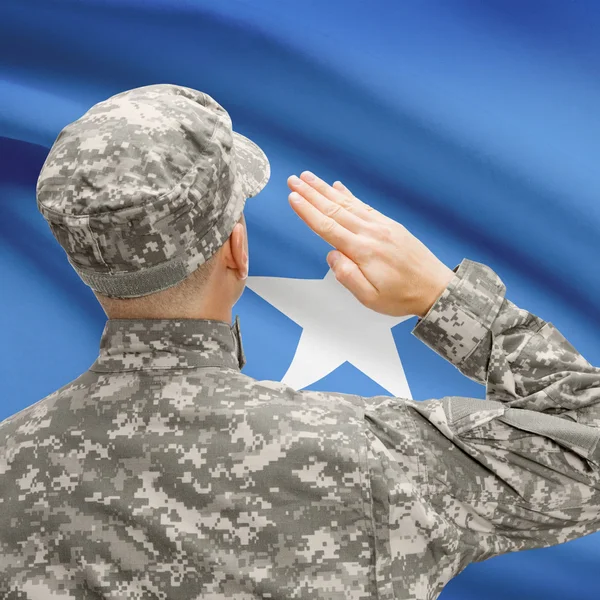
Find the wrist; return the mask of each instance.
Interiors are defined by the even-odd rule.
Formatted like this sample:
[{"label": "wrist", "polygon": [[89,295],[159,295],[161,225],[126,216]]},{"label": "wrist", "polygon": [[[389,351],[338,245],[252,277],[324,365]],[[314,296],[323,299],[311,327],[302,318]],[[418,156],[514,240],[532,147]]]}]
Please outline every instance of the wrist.
[{"label": "wrist", "polygon": [[426,291],[423,295],[419,310],[416,314],[419,318],[424,318],[443,293],[446,288],[455,275],[454,271],[443,265],[443,268],[438,276],[426,287]]}]

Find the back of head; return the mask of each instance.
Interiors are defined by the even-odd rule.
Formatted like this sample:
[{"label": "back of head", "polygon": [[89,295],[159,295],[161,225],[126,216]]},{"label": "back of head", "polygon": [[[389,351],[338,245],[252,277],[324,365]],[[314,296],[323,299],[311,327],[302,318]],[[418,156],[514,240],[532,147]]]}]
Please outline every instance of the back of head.
[{"label": "back of head", "polygon": [[181,281],[172,286],[160,291],[136,297],[124,298],[107,296],[96,291],[94,293],[108,317],[112,319],[125,319],[140,318],[144,319],[175,318],[184,318],[198,310],[202,311],[201,308],[212,291],[211,286],[211,280],[216,267],[219,250],[212,256],[199,266],[189,275]]},{"label": "back of head", "polygon": [[255,195],[266,185],[270,174],[268,159],[257,145],[232,130],[231,120],[226,110],[207,94],[181,86],[162,84],[148,86],[123,92],[95,105],[80,118],[63,129],[52,147],[39,176],[37,187],[37,205],[79,276],[97,295],[103,304],[119,304],[115,299],[141,298],[139,305],[167,302],[198,289],[211,278],[210,260],[229,237],[235,225],[241,218],[246,199]]}]

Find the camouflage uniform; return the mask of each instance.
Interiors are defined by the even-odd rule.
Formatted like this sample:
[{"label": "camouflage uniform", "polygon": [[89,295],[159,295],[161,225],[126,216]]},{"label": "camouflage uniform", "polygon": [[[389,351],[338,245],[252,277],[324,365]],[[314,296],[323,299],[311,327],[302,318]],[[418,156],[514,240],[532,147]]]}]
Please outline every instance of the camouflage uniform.
[{"label": "camouflage uniform", "polygon": [[418,321],[412,333],[472,379],[486,385],[486,400],[452,397],[420,401],[385,396],[371,397],[295,390],[279,382],[255,380],[239,372],[245,361],[237,317],[233,325],[211,320],[108,320],[102,335],[99,356],[89,370],[73,382],[0,424],[0,596],[6,600],[63,599],[248,599],[253,598],[434,600],[448,581],[470,563],[504,553],[558,544],[600,530],[600,370],[589,364],[551,324],[507,301],[503,283],[489,267],[466,259],[426,316]]}]

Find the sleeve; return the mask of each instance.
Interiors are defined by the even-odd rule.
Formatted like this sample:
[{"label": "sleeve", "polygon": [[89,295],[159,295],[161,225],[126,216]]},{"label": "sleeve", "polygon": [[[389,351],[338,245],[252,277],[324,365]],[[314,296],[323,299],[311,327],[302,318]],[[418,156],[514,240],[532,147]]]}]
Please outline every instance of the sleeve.
[{"label": "sleeve", "polygon": [[413,328],[414,335],[472,379],[486,386],[486,400],[454,396],[422,401],[390,399],[377,405],[370,399],[373,410],[365,414],[371,430],[376,432],[377,440],[393,450],[398,461],[414,470],[425,510],[435,512],[435,529],[447,531],[446,547],[466,555],[456,561],[461,567],[504,553],[556,545],[600,530],[600,369],[587,362],[553,325],[505,299],[505,286],[491,268],[466,259],[455,269],[456,275],[428,312]]}]

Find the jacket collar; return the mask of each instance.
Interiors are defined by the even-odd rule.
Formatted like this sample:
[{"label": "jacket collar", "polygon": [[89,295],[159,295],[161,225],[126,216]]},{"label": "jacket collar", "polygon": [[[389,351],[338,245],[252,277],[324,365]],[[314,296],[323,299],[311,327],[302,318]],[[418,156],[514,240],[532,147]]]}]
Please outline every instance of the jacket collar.
[{"label": "jacket collar", "polygon": [[230,325],[223,321],[200,319],[109,319],[106,323],[101,337],[99,356],[89,370],[97,372],[107,372],[158,369],[183,369],[212,366],[239,369],[243,367],[246,361],[242,346],[239,319],[236,315],[234,324]]}]

